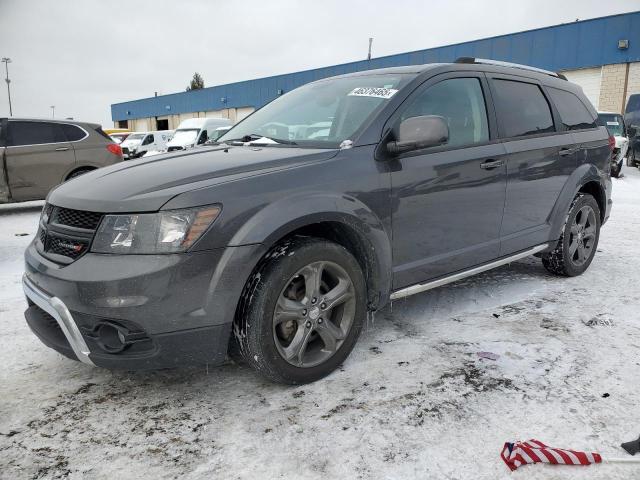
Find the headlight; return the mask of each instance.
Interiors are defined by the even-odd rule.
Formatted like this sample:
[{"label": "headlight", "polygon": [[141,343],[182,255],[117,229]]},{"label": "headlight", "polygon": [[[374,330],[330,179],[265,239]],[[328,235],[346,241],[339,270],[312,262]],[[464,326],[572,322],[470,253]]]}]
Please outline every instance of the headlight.
[{"label": "headlight", "polygon": [[48,223],[50,215],[52,211],[53,207],[47,203],[44,205],[41,213],[40,220],[41,223],[46,225]]},{"label": "headlight", "polygon": [[172,210],[149,214],[107,215],[103,218],[90,250],[97,253],[140,254],[172,253],[185,251],[194,244],[215,220],[222,209],[218,205],[198,208],[181,210]]}]

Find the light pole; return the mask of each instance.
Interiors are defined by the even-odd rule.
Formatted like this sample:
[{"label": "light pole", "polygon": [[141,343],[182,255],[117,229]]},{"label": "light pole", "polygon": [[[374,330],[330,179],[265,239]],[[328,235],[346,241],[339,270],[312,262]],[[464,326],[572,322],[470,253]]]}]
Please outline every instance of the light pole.
[{"label": "light pole", "polygon": [[55,114],[55,105],[54,105],[50,106],[50,107],[52,111],[52,118],[54,118]]},{"label": "light pole", "polygon": [[9,106],[10,116],[12,116],[12,108],[10,92],[10,81],[8,71],[8,63],[11,63],[11,59],[7,57],[2,57],[1,62],[5,63],[6,76],[5,80],[7,85],[8,95]]}]

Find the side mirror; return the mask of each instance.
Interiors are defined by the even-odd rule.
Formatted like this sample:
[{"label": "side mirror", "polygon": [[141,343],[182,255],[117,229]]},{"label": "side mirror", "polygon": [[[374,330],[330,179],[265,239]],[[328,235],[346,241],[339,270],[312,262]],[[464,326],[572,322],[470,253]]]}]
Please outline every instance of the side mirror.
[{"label": "side mirror", "polygon": [[409,118],[401,122],[399,128],[398,141],[387,142],[387,150],[392,154],[396,155],[404,152],[446,144],[449,139],[449,131],[448,126],[444,118],[440,116],[429,115],[427,116],[418,116]]}]

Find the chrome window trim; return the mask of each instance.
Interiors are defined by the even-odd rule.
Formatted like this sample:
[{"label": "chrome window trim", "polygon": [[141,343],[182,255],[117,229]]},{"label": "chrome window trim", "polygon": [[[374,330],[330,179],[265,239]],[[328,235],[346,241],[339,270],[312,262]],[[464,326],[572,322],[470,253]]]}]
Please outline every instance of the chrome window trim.
[{"label": "chrome window trim", "polygon": [[79,125],[73,123],[57,121],[53,122],[45,120],[30,120],[8,119],[7,123],[16,122],[48,123],[53,123],[61,125],[64,124],[73,126],[78,128],[84,132],[85,136],[78,140],[73,141],[67,140],[63,142],[55,142],[35,144],[29,144],[10,146],[5,146],[6,149],[13,148],[20,148],[27,147],[53,145],[57,145],[71,143],[76,143],[84,141],[89,136],[89,132],[85,129]]}]

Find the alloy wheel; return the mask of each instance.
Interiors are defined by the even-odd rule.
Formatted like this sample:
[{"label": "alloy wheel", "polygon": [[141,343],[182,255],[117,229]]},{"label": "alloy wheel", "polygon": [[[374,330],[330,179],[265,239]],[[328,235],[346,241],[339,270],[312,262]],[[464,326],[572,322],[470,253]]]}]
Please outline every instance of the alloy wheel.
[{"label": "alloy wheel", "polygon": [[273,337],[278,351],[284,360],[296,367],[309,368],[323,363],[337,352],[346,338],[353,323],[356,310],[356,297],[353,284],[347,272],[336,263],[325,261],[317,261],[309,264],[298,271],[287,283],[278,298],[273,315]]},{"label": "alloy wheel", "polygon": [[577,213],[574,218],[570,229],[569,252],[569,256],[573,265],[580,266],[588,261],[592,254],[596,239],[596,230],[597,226],[595,212],[591,206],[585,204]]}]

